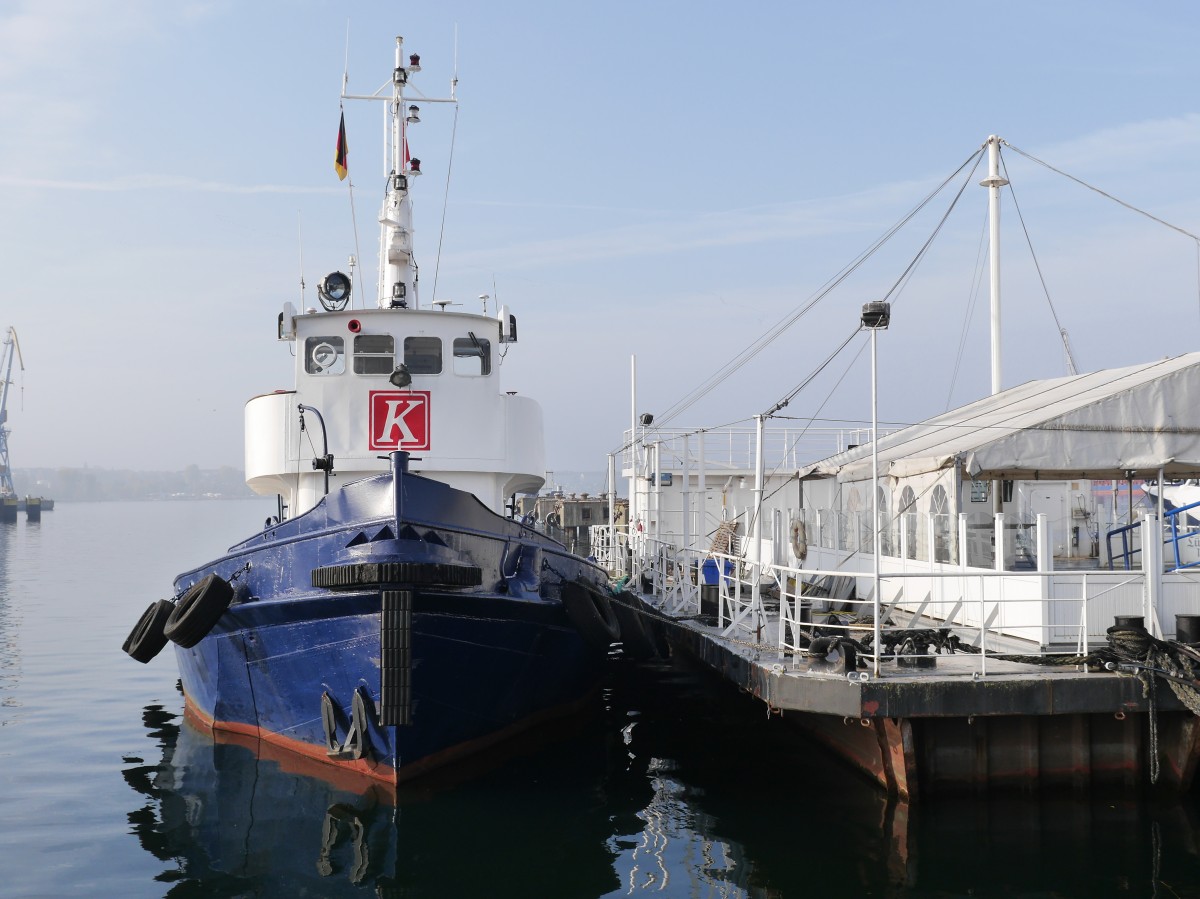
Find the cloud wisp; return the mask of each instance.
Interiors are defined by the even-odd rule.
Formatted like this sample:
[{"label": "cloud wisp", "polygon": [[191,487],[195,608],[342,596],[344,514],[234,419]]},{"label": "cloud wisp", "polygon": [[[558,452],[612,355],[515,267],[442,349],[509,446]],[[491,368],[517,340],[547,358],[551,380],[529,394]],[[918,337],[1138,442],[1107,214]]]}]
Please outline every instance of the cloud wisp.
[{"label": "cloud wisp", "polygon": [[344,190],[343,186],[328,186],[324,187],[270,184],[237,184],[228,182],[210,181],[182,176],[158,175],[140,175],[107,180],[79,180],[35,178],[7,175],[0,175],[0,184],[5,186],[52,190],[103,192],[125,192],[166,190],[180,192],[234,194],[278,194],[291,195],[314,194],[336,194]]}]

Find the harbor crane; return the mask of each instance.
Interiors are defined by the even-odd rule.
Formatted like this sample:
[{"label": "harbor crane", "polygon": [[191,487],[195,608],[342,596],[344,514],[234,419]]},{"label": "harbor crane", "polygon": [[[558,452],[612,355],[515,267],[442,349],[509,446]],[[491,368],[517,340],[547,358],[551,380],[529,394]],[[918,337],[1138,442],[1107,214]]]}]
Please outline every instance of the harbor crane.
[{"label": "harbor crane", "polygon": [[0,383],[0,495],[15,496],[16,492],[12,478],[8,447],[8,436],[10,431],[7,427],[7,405],[14,355],[19,362],[21,372],[25,371],[15,327],[9,326],[5,334],[0,355],[0,369],[3,373],[3,379]]}]

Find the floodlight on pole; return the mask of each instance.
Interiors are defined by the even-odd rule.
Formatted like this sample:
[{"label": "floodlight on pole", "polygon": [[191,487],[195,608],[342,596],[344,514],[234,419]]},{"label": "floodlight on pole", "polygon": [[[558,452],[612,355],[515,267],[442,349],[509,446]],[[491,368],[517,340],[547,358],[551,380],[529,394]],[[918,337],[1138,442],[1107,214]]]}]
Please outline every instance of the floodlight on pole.
[{"label": "floodlight on pole", "polygon": [[871,378],[872,386],[871,397],[872,417],[871,440],[872,475],[873,555],[873,676],[877,678],[880,674],[881,646],[881,585],[880,570],[881,538],[879,515],[878,430],[877,403],[877,353],[876,336],[878,331],[887,329],[890,323],[890,304],[881,300],[863,304],[860,324],[871,333]]}]

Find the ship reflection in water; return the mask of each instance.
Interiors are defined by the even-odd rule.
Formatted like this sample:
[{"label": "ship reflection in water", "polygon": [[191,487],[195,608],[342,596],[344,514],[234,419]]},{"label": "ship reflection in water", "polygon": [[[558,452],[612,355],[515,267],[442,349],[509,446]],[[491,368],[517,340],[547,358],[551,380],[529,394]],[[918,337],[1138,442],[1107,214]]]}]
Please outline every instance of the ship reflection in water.
[{"label": "ship reflection in water", "polygon": [[396,790],[364,780],[328,780],[317,767],[241,737],[215,736],[159,705],[145,708],[144,722],[162,757],[158,765],[130,758],[124,776],[144,801],[129,820],[144,849],[163,862],[164,895],[481,896],[595,897],[640,894],[707,897],[1025,895],[1100,896],[1156,895],[1200,896],[1197,797],[1165,803],[1121,797],[962,797],[906,805],[890,802],[871,785],[814,745],[786,720],[767,719],[762,706],[705,675],[665,665],[617,671],[593,713],[548,729],[493,755]]},{"label": "ship reflection in water", "polygon": [[579,793],[554,789],[555,770],[544,772],[549,788],[528,796],[529,780],[517,777],[510,785],[493,770],[478,773],[466,790],[443,777],[406,791],[343,775],[334,780],[315,776],[324,766],[299,767],[293,759],[251,739],[207,731],[193,721],[150,706],[144,717],[163,750],[163,763],[128,768],[125,779],[148,800],[129,820],[146,850],[170,866],[158,879],[179,882],[167,895],[270,896],[555,895],[554,871],[569,870],[577,895],[603,895],[618,886],[606,846],[605,817],[580,813]]}]

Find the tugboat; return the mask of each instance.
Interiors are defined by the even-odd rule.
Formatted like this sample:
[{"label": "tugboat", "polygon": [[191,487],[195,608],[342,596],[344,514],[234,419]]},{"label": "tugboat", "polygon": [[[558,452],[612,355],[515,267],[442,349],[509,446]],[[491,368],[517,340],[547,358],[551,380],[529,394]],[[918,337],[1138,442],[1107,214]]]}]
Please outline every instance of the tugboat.
[{"label": "tugboat", "polygon": [[[449,304],[420,302],[409,195],[420,173],[420,160],[409,155],[408,132],[421,111],[404,96],[410,78],[420,71],[419,56],[402,57],[403,40],[397,37],[391,78],[371,96],[342,94],[343,100],[384,101],[389,172],[382,202],[379,276],[370,308],[351,305],[354,268],[323,277],[318,292],[322,308],[297,311],[289,302],[277,318],[277,338],[292,345],[296,387],[251,398],[245,409],[247,485],[260,494],[278,496],[277,515],[225,555],[178,576],[173,599],[151,603],[122,647],[136,660],[147,661],[172,640],[188,711],[208,727],[250,736],[323,762],[394,783],[487,745],[583,702],[596,686],[611,642],[620,639],[605,571],[516,517],[516,494],[538,491],[544,482],[541,409],[533,400],[499,388],[501,362],[517,340],[516,318],[503,306],[492,315],[450,311]],[[334,159],[339,178],[347,175],[344,112]]]}]

